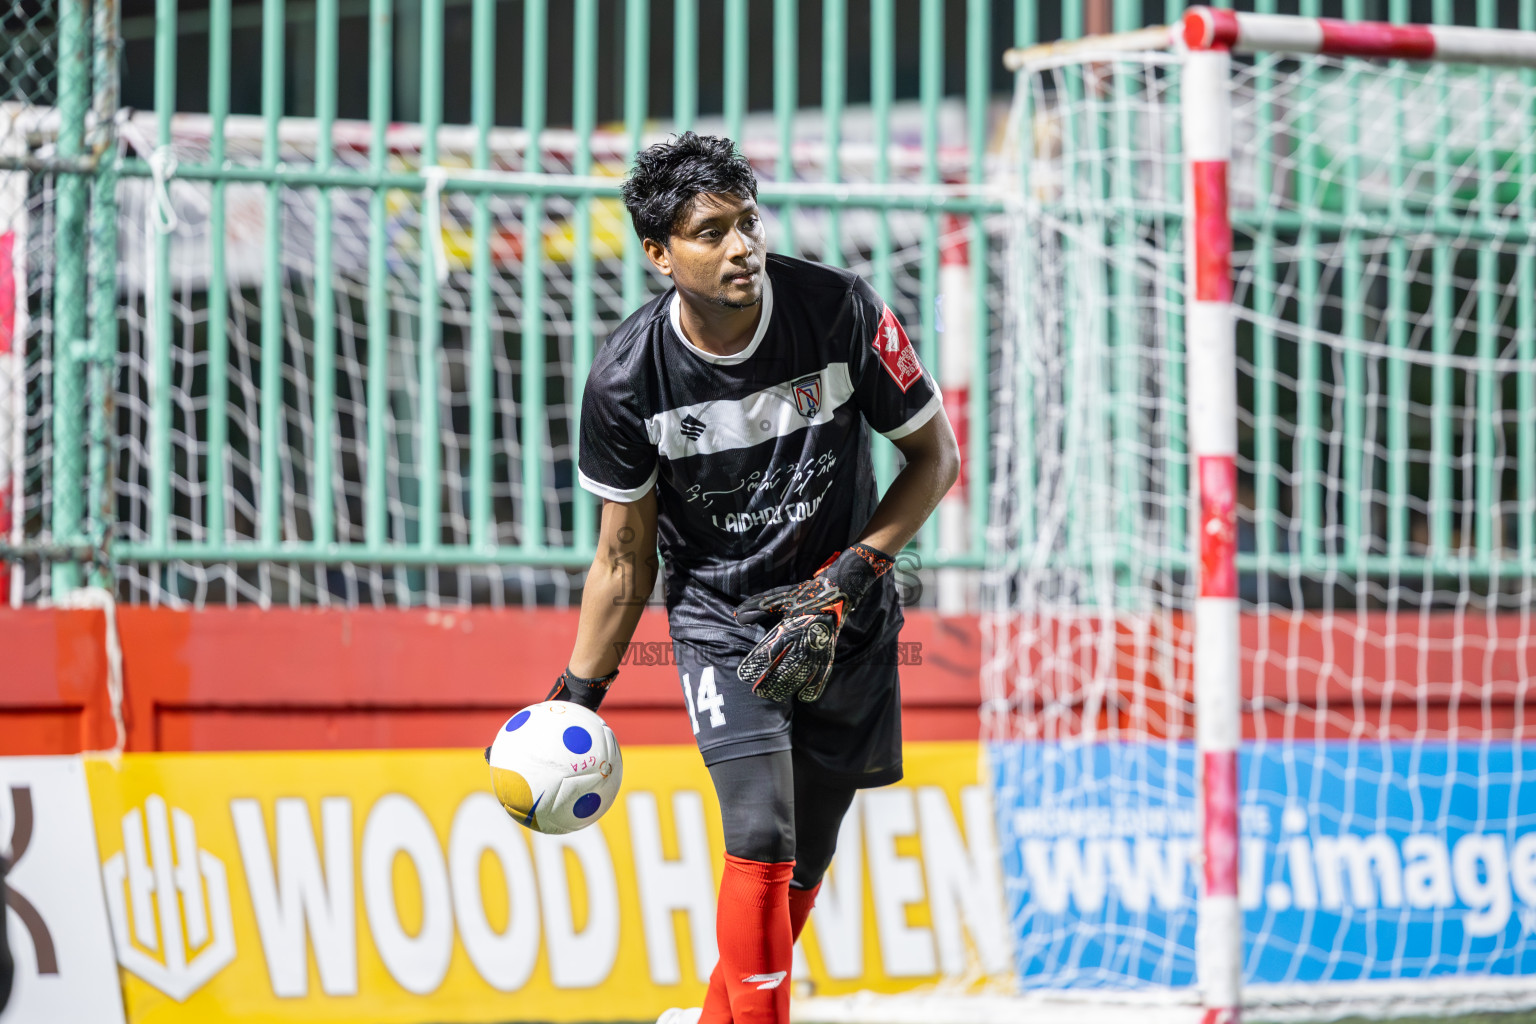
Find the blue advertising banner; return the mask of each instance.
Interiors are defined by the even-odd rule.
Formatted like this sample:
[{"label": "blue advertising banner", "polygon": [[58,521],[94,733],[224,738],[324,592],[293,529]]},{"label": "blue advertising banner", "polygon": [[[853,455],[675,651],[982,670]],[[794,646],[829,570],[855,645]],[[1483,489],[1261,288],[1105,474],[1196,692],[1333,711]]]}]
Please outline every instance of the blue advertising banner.
[{"label": "blue advertising banner", "polygon": [[[1334,982],[1536,972],[1536,744],[1320,741],[1313,743],[1247,743],[1241,751],[1241,900],[1246,923],[1246,983]],[[1187,743],[1027,743],[995,746],[991,751],[1005,877],[1022,979],[1030,987],[1183,986],[1195,982],[1196,893],[1201,862],[1194,747]]]}]

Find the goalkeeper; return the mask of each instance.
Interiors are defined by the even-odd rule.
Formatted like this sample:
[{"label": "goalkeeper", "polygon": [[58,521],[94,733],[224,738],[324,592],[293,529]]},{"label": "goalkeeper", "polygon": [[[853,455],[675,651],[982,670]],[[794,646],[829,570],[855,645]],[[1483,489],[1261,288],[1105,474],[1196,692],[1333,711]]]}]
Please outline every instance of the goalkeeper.
[{"label": "goalkeeper", "polygon": [[[688,133],[639,153],[623,197],[650,263],[674,286],[626,319],[595,358],[583,397],[579,473],[581,486],[603,498],[598,549],[583,595],[579,629],[568,667],[551,696],[598,707],[655,580],[657,542],[666,563],[666,605],[688,713],[721,806],[727,855],[717,904],[719,958],[702,1011],[671,1011],[663,1020],[787,1024],[792,946],[812,907],[855,790],[886,785],[903,776],[896,648],[902,617],[889,569],[958,475],[959,452],[936,386],[895,317],[867,284],[850,272],[768,253],[753,172],[727,139]],[[870,428],[893,440],[906,464],[880,500],[871,464]]]}]

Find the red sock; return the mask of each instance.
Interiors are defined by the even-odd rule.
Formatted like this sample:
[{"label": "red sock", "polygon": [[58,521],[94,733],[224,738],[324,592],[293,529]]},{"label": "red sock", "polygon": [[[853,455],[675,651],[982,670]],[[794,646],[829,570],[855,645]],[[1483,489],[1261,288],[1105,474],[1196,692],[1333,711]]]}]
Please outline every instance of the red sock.
[{"label": "red sock", "polygon": [[799,889],[791,886],[789,890],[789,907],[791,926],[792,942],[798,940],[813,908],[821,884],[819,881],[816,886],[809,889]]},{"label": "red sock", "polygon": [[[721,965],[718,961],[711,976],[703,1013],[698,1024],[732,1024],[729,999]],[[791,946],[798,940],[808,919],[820,887],[820,882],[810,889],[788,888],[788,899],[791,930]]]},{"label": "red sock", "polygon": [[740,859],[726,855],[717,911],[717,940],[720,956],[714,972],[699,1024],[789,1024],[789,973],[792,967],[791,899],[789,885],[793,862],[771,864]]}]

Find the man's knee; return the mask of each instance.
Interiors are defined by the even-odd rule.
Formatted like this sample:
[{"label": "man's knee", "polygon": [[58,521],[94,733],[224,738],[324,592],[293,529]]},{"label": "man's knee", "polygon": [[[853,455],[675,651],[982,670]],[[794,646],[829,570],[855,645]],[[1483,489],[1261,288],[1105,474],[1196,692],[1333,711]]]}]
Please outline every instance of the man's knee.
[{"label": "man's knee", "polygon": [[772,754],[756,755],[719,763],[710,768],[719,799],[726,849],[733,857],[765,863],[780,863],[794,860],[796,848],[793,775],[787,751]]},{"label": "man's knee", "polygon": [[797,888],[808,889],[815,887],[822,879],[829,867],[836,849],[840,819],[836,822],[820,821],[813,828],[802,823],[797,829],[796,862],[792,882]]},{"label": "man's knee", "polygon": [[780,863],[795,860],[796,846],[793,824],[788,815],[781,813],[769,813],[766,808],[759,807],[748,813],[725,814],[724,836],[727,852],[738,858],[765,863]]},{"label": "man's knee", "polygon": [[814,769],[808,765],[797,766],[795,805],[796,865],[792,882],[797,888],[810,889],[820,882],[831,862],[836,848],[842,822],[856,794],[853,786],[816,777]]}]

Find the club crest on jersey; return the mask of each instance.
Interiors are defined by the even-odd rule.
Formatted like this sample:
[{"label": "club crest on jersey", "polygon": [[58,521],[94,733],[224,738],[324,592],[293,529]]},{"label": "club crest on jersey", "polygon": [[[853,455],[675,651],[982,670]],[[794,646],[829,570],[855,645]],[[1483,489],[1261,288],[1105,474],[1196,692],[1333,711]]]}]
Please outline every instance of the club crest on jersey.
[{"label": "club crest on jersey", "polygon": [[821,386],[820,373],[803,377],[792,382],[791,387],[798,412],[807,419],[813,418],[821,409]]},{"label": "club crest on jersey", "polygon": [[872,343],[873,348],[883,366],[904,393],[921,375],[921,367],[914,348],[894,315],[887,306],[884,311]]}]

